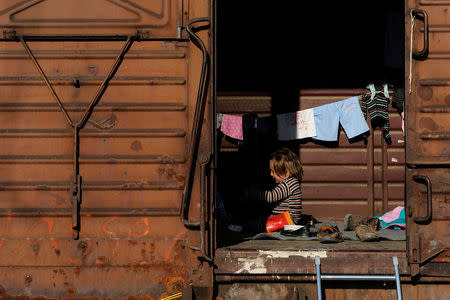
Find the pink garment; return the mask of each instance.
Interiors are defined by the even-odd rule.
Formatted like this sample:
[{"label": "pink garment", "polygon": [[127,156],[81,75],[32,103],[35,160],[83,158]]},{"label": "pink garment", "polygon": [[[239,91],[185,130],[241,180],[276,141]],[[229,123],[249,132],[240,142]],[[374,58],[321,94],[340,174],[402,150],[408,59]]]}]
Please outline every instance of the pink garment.
[{"label": "pink garment", "polygon": [[232,115],[223,114],[222,122],[221,126],[221,130],[224,134],[228,136],[236,139],[243,140],[243,131],[242,120],[242,116],[238,116]]},{"label": "pink garment", "polygon": [[387,223],[390,223],[394,221],[399,219],[401,211],[405,208],[402,206],[397,206],[397,207],[390,211],[386,213],[381,217],[378,219],[382,220]]}]

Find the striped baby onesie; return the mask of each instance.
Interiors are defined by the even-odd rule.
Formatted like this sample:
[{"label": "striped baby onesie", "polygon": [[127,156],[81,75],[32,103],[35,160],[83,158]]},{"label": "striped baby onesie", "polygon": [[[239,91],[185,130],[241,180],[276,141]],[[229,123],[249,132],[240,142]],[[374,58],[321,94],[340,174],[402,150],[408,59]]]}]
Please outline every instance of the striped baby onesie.
[{"label": "striped baby onesie", "polygon": [[[392,141],[389,131],[390,128],[388,108],[389,102],[389,95],[386,85],[384,91],[379,90],[375,90],[374,85],[368,85],[372,92],[369,94],[364,94],[361,98],[361,108],[363,112],[365,119],[368,111],[371,124],[374,131],[376,127],[381,127],[383,136],[387,144],[391,145]],[[367,145],[367,137],[365,137],[365,142]]]},{"label": "striped baby onesie", "polygon": [[275,203],[277,204],[272,211],[272,215],[282,214],[283,212],[288,211],[290,214],[294,222],[296,222],[300,219],[301,215],[302,203],[302,192],[300,183],[297,178],[291,177],[279,183],[278,183],[274,189],[261,191],[259,194],[259,198],[261,198],[265,201],[269,203]]}]

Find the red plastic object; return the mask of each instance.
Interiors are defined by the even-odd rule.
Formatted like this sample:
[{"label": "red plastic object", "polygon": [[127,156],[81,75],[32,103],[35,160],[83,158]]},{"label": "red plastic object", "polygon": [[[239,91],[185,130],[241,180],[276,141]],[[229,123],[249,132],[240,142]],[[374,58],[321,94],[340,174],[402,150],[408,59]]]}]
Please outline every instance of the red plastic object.
[{"label": "red plastic object", "polygon": [[271,232],[284,228],[284,225],[295,225],[288,211],[285,212],[281,214],[272,216],[267,219],[266,224],[266,230],[267,232]]}]

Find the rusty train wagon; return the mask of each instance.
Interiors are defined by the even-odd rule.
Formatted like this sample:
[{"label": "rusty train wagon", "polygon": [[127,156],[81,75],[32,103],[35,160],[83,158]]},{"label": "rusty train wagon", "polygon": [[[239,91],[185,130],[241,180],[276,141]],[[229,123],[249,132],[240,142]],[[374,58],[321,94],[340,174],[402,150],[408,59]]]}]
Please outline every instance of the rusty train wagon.
[{"label": "rusty train wagon", "polygon": [[[316,241],[306,242],[255,240],[227,243],[217,228],[216,191],[221,179],[216,176],[217,167],[236,151],[235,144],[219,143],[215,127],[216,113],[254,113],[267,116],[275,100],[270,97],[216,96],[215,2],[174,0],[145,1],[141,0],[5,0],[0,3],[1,36],[0,43],[0,298],[5,299],[310,299],[323,296],[327,299],[394,299],[399,290],[392,279],[400,279],[404,299],[447,299],[450,294],[449,275],[449,154],[448,81],[449,47],[447,10],[450,4],[445,1],[405,1],[405,85],[412,90],[406,94],[406,143],[401,143],[399,117],[392,112],[395,147],[388,148],[373,130],[368,144],[344,144],[344,151],[307,144],[298,146],[305,167],[304,210],[318,218],[341,218],[347,212],[371,215],[403,203],[407,211],[406,241],[370,243],[348,242],[326,246]],[[300,92],[299,108],[307,108],[358,94],[361,90],[319,89]],[[326,276],[355,276],[339,282],[323,280],[322,290],[317,279],[319,270]],[[339,169],[361,179],[356,183],[330,178],[341,175]],[[342,190],[333,198],[326,198],[324,190]],[[358,280],[369,275],[378,276],[381,280]]]},{"label": "rusty train wagon", "polygon": [[0,2],[0,14],[2,31],[0,56],[1,116],[1,218],[0,273],[1,297],[5,299],[24,298],[130,298],[160,299],[167,296],[174,297],[192,282],[201,287],[212,287],[212,269],[198,261],[201,242],[198,221],[181,222],[180,214],[185,182],[192,181],[193,221],[199,213],[199,178],[187,177],[190,148],[209,149],[208,134],[199,145],[191,142],[198,139],[199,130],[191,127],[204,117],[195,113],[205,96],[209,73],[211,5],[208,1],[157,0],[153,1],[100,1],[76,0],[12,1]]}]

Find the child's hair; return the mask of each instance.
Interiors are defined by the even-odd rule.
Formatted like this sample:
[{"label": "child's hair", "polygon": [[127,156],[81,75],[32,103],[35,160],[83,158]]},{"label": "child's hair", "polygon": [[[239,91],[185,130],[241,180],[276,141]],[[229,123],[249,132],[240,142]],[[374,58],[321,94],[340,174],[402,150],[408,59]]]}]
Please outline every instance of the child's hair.
[{"label": "child's hair", "polygon": [[288,173],[290,177],[296,177],[300,182],[302,181],[303,171],[301,163],[298,156],[287,147],[282,147],[271,154],[270,159],[272,161],[274,170],[277,175],[286,176]]}]

